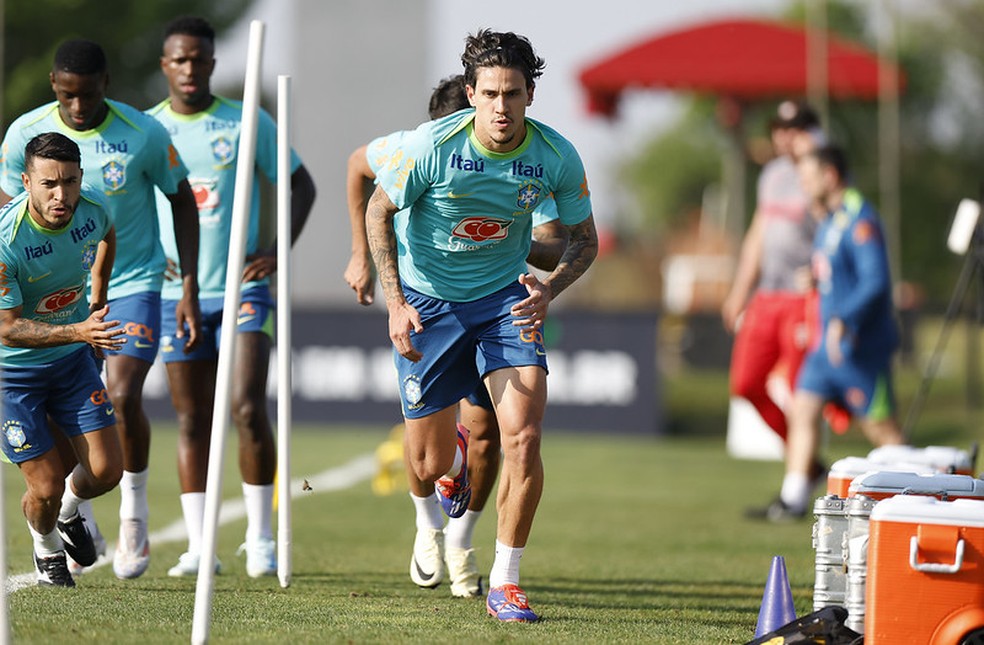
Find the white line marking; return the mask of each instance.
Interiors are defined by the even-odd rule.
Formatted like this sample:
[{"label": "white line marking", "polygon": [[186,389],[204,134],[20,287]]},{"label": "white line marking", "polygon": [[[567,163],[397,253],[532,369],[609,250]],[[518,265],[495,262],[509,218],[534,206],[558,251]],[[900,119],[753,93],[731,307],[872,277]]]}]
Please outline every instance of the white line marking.
[{"label": "white line marking", "polygon": [[[301,496],[342,490],[350,488],[372,476],[376,469],[376,459],[374,454],[366,454],[354,458],[344,465],[329,469],[307,479],[312,491],[302,491],[304,478],[293,479],[290,487],[292,499]],[[178,519],[162,529],[150,534],[148,538],[153,545],[179,541],[188,538],[183,519]],[[220,510],[219,522],[220,526],[245,518],[245,504],[241,497],[223,500]],[[36,584],[36,572],[35,571],[8,576],[6,580],[6,589],[8,594]],[[86,571],[111,564],[111,557],[100,557],[98,561]],[[114,553],[115,543],[108,543],[106,553]]]}]

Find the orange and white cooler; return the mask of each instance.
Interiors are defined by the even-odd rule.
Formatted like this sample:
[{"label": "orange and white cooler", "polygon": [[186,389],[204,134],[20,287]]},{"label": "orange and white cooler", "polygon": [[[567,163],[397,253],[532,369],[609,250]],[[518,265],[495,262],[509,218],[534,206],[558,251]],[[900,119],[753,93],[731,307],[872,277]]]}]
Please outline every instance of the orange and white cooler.
[{"label": "orange and white cooler", "polygon": [[836,461],[829,467],[827,479],[827,493],[846,499],[849,495],[849,486],[854,479],[868,472],[875,471],[888,471],[922,473],[933,473],[938,471],[925,464],[901,462],[889,463],[880,463],[864,457],[849,456]]},{"label": "orange and white cooler", "polygon": [[984,639],[984,501],[965,499],[945,502],[929,496],[898,495],[877,503],[871,513],[866,598],[865,645],[912,643],[932,645],[952,645]]},{"label": "orange and white cooler", "polygon": [[975,456],[964,450],[948,446],[935,446],[917,447],[906,445],[886,445],[871,450],[867,456],[869,460],[881,464],[896,464],[900,462],[925,465],[931,468],[934,472],[973,475]]},{"label": "orange and white cooler", "polygon": [[883,471],[872,471],[856,477],[849,486],[849,497],[846,504],[846,530],[843,547],[845,574],[845,598],[844,605],[849,614],[846,625],[857,632],[864,632],[866,609],[866,584],[868,569],[868,553],[870,538],[870,514],[875,504],[896,495],[919,495],[936,497],[942,500],[952,500],[961,498],[984,500],[984,481],[965,475],[938,473],[922,473]]}]

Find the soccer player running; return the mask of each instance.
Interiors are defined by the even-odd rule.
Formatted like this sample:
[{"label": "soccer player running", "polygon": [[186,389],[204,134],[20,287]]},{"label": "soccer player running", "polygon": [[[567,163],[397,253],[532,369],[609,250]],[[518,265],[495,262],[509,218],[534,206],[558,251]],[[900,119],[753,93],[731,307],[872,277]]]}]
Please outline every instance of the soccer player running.
[{"label": "soccer player running", "polygon": [[812,259],[813,271],[819,293],[822,334],[804,361],[791,405],[785,473],[779,501],[785,512],[773,519],[804,517],[812,501],[810,467],[818,452],[822,409],[825,402],[834,401],[848,408],[861,422],[861,429],[875,446],[905,443],[894,416],[894,400],[891,379],[891,358],[899,340],[894,317],[887,254],[879,218],[873,207],[848,182],[848,169],[844,152],[830,145],[806,154],[797,165],[804,190],[821,208],[822,216],[816,236]]},{"label": "soccer player running", "polygon": [[[0,358],[2,362],[2,457],[18,466],[27,485],[21,503],[33,541],[38,585],[70,587],[76,586],[67,565],[66,551],[80,564],[92,565],[97,557],[95,544],[78,511],[79,505],[114,488],[120,479],[123,466],[114,411],[97,368],[93,350],[117,350],[126,342],[117,320],[107,320],[106,296],[115,250],[115,233],[101,196],[89,187],[83,188],[79,146],[60,133],[45,133],[31,138],[23,152],[25,168],[22,178],[24,190],[0,211]],[[57,424],[80,457],[79,464],[64,463],[54,441],[55,428],[49,428],[49,417]],[[88,302],[86,283],[91,271],[92,299]]]},{"label": "soccer player running", "polygon": [[[182,510],[188,534],[188,549],[168,572],[172,576],[196,576],[199,567],[212,417],[226,278],[243,281],[238,319],[227,323],[237,325],[238,333],[232,389],[232,417],[239,434],[239,463],[247,515],[247,531],[242,549],[246,554],[246,572],[253,577],[277,574],[277,562],[271,522],[276,451],[266,404],[266,389],[273,330],[274,308],[268,277],[276,271],[276,244],[267,249],[259,249],[260,208],[259,185],[254,182],[247,240],[247,263],[241,276],[226,276],[242,115],[242,103],[211,94],[210,81],[215,65],[213,28],[205,19],[187,16],[166,25],[160,67],[168,83],[169,97],[147,112],[166,127],[190,172],[190,180],[197,200],[201,239],[198,269],[202,317],[202,343],[189,349],[173,319],[162,320],[162,355],[179,424],[178,463]],[[315,183],[295,152],[291,161],[291,242],[301,233],[315,198]],[[255,168],[273,182],[277,180],[276,124],[263,109],[259,115]],[[177,249],[170,230],[167,203],[158,203],[167,257],[174,259]],[[182,295],[179,284],[165,281],[163,292],[165,308],[173,306]]]},{"label": "soccer player running", "polygon": [[[474,528],[483,511],[498,474],[501,445],[498,425],[491,400],[484,385],[480,383],[474,392],[459,402],[459,420],[469,431],[467,470],[472,493],[466,510],[460,517],[450,517],[445,527],[437,498],[432,492],[423,500],[410,493],[416,510],[416,522],[424,549],[437,547],[439,552],[430,558],[434,565],[424,572],[411,558],[410,576],[414,583],[432,589],[443,581],[446,569],[452,595],[458,597],[479,597],[482,593],[481,577],[472,543]],[[352,253],[344,276],[360,304],[369,305],[374,301],[375,276],[366,233],[365,210],[374,182],[381,167],[390,162],[407,132],[396,132],[379,138],[353,151],[349,158],[346,186],[352,237]],[[534,212],[533,240],[527,261],[543,271],[554,270],[566,246],[567,230],[558,222],[552,199],[539,204]],[[429,101],[429,116],[433,120],[470,107],[462,74],[442,79],[434,90]],[[396,226],[404,226],[406,212],[402,211],[395,216]]]},{"label": "soccer player running", "polygon": [[[396,161],[382,168],[366,216],[370,246],[386,301],[406,426],[410,490],[416,498],[427,499],[437,487],[441,503],[449,517],[464,514],[471,492],[467,476],[467,430],[456,428],[456,404],[484,381],[493,402],[501,434],[503,462],[497,501],[498,520],[495,558],[490,575],[487,611],[501,620],[530,622],[538,619],[519,584],[519,562],[526,545],[544,482],[540,451],[541,427],[546,398],[546,357],[541,331],[550,301],[582,275],[597,254],[597,239],[583,164],[572,145],[549,127],[524,116],[544,64],[525,37],[486,30],[467,38],[462,60],[469,102],[476,108],[421,125],[400,145]],[[526,259],[530,246],[533,209],[553,193],[559,218],[569,231],[569,243],[555,270],[542,280],[527,272]],[[419,529],[413,556],[422,569],[436,565],[437,548],[422,549]],[[394,228],[394,215],[402,208],[409,208],[405,232]]]},{"label": "soccer player running", "polygon": [[[12,123],[3,142],[4,155],[0,164],[0,199],[5,201],[22,190],[18,177],[24,170],[24,143],[39,132],[58,131],[75,141],[82,151],[82,166],[89,182],[101,191],[116,231],[118,252],[108,290],[109,303],[129,341],[118,351],[106,352],[108,393],[117,412],[124,470],[121,481],[120,532],[113,563],[114,572],[120,579],[138,578],[149,565],[147,482],[151,427],[143,409],[142,395],[145,378],[156,356],[160,337],[161,306],[160,293],[166,262],[161,244],[153,188],[158,187],[172,203],[182,270],[182,295],[176,306],[165,311],[193,347],[198,342],[199,322],[197,274],[198,220],[187,171],[164,128],[152,118],[127,105],[105,98],[109,79],[105,55],[99,44],[84,40],[69,40],[58,46],[49,78],[56,100],[24,114]],[[105,552],[105,542],[94,523],[90,526],[99,551]],[[81,511],[87,522],[93,520],[90,506]]]}]

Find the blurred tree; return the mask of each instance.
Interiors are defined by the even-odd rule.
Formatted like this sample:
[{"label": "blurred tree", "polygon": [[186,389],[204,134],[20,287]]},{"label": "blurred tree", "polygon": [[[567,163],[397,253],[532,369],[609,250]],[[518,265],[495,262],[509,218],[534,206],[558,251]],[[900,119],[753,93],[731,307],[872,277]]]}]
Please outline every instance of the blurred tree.
[{"label": "blurred tree", "polygon": [[187,14],[201,15],[209,20],[219,33],[230,25],[251,5],[252,0],[216,0],[206,3],[195,0],[176,0],[140,2],[87,2],[81,0],[0,0],[0,6],[6,11],[2,44],[4,51],[4,83],[2,121],[3,127],[23,112],[53,99],[48,79],[55,50],[63,40],[74,38],[85,38],[100,43],[108,54],[110,79],[109,96],[143,109],[160,100],[162,92],[157,73],[164,24],[174,17]]}]

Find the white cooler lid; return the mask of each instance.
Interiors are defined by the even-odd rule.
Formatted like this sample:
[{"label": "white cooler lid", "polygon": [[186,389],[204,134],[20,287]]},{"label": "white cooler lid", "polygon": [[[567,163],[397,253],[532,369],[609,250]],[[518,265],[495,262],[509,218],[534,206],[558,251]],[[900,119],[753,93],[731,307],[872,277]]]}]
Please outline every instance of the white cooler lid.
[{"label": "white cooler lid", "polygon": [[905,462],[925,464],[939,471],[945,471],[952,467],[961,470],[969,470],[973,467],[969,453],[964,450],[949,446],[935,446],[917,447],[906,445],[888,445],[875,448],[869,452],[868,458],[878,463],[886,463]]},{"label": "white cooler lid", "polygon": [[914,494],[929,495],[940,493],[984,498],[984,481],[967,475],[936,473],[895,472],[888,471],[872,471],[855,478],[849,488],[850,495],[869,492],[899,492],[908,491]]},{"label": "white cooler lid", "polygon": [[878,462],[865,457],[849,456],[836,461],[829,468],[829,476],[854,478],[872,471],[886,471],[916,473],[935,473],[937,470],[925,464],[901,462]]},{"label": "white cooler lid", "polygon": [[984,527],[984,501],[965,499],[944,502],[929,496],[919,496],[899,495],[877,502],[872,510],[870,517],[870,521],[948,525],[967,527]]}]

